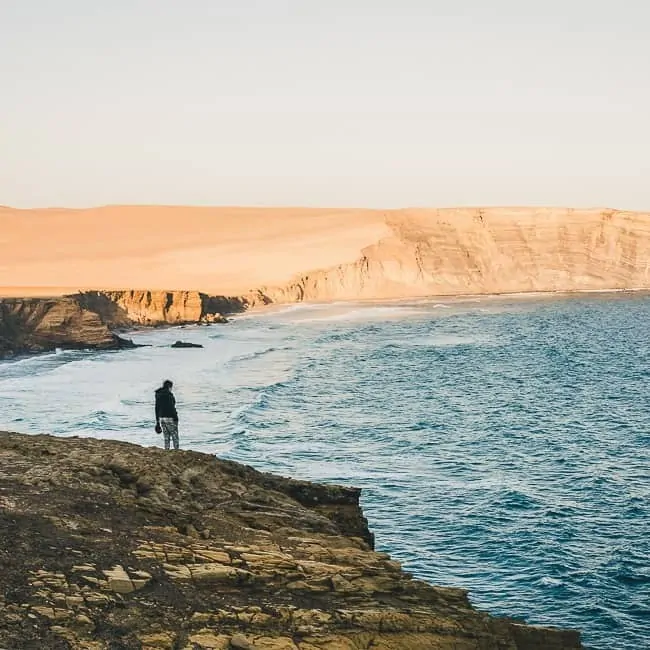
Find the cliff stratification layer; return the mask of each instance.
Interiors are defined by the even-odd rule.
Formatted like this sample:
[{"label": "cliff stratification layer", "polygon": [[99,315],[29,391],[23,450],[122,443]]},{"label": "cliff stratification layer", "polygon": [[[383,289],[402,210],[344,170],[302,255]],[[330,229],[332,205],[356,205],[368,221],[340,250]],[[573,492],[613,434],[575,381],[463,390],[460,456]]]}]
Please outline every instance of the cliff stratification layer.
[{"label": "cliff stratification layer", "polygon": [[484,209],[405,210],[388,213],[385,220],[392,234],[364,248],[354,262],[300,274],[286,285],[265,287],[261,290],[272,302],[281,302],[395,298],[434,295],[441,296],[450,295],[650,288],[650,214],[600,210],[490,208]]},{"label": "cliff stratification layer", "polygon": [[258,294],[242,297],[211,296],[193,291],[89,291],[63,297],[45,298],[0,298],[0,358],[12,355],[51,351],[57,348],[68,349],[117,349],[133,347],[131,342],[117,335],[114,331],[143,326],[177,325],[188,323],[224,323],[228,321],[221,312],[236,313],[265,300]]},{"label": "cliff stratification layer", "polygon": [[463,590],[431,586],[403,572],[398,562],[372,550],[373,540],[361,511],[358,489],[314,484],[281,478],[193,451],[168,452],[113,441],[0,433],[0,647],[25,650],[37,647],[72,650],[245,650],[569,650],[581,647],[577,632],[533,627],[479,613],[471,607]]},{"label": "cliff stratification layer", "polygon": [[197,291],[116,290],[118,291],[87,291],[71,296],[86,308],[98,314],[102,320],[111,327],[126,327],[136,325],[154,326],[196,323],[225,323],[225,314],[239,313],[260,302],[261,298],[252,293],[248,296],[235,297],[213,296]]}]

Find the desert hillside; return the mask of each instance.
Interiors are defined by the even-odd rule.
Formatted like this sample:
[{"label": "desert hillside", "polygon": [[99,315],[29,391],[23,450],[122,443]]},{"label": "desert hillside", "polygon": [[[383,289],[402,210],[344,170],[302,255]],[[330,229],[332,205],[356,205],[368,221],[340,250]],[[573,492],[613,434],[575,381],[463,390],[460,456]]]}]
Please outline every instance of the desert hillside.
[{"label": "desert hillside", "polygon": [[490,208],[378,210],[111,206],[84,210],[57,209],[27,210],[0,208],[0,229],[3,251],[0,267],[0,295],[55,295],[83,289],[191,289],[219,295],[241,295],[260,288],[271,301],[319,300],[534,291],[565,291],[650,287],[650,213],[560,208]]},{"label": "desert hillside", "polygon": [[110,206],[83,210],[59,209],[19,210],[0,207],[0,235],[4,256],[0,264],[0,285],[4,295],[54,295],[81,289],[192,289],[215,293],[241,294],[262,284],[284,284],[297,273],[355,261],[361,249],[391,234],[382,213],[361,210],[276,209],[144,206]]}]

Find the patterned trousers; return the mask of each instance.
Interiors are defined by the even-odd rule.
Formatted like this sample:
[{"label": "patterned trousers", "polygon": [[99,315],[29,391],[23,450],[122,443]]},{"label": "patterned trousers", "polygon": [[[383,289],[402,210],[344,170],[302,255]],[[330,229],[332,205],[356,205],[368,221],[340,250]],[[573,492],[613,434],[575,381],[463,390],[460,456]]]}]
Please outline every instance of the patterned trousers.
[{"label": "patterned trousers", "polygon": [[170,439],[173,444],[173,448],[178,451],[179,447],[178,424],[174,419],[161,417],[159,420],[164,438],[164,445],[166,450],[170,450]]}]

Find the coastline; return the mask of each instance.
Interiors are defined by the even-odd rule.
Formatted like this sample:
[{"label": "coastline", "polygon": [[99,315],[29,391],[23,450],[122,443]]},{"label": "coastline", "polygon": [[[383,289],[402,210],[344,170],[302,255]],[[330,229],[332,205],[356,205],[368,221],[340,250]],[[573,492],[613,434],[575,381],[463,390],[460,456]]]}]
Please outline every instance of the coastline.
[{"label": "coastline", "polygon": [[[556,479],[578,469],[574,486],[585,486],[585,516],[596,493],[607,493],[612,484],[596,482],[600,468],[605,480],[616,463],[616,448],[644,445],[644,417],[627,421],[627,427],[594,439],[593,448],[576,446],[591,437],[592,426],[573,436],[573,425],[562,421],[565,403],[576,405],[571,412],[577,427],[606,406],[636,414],[634,383],[620,383],[621,401],[608,401],[619,386],[605,377],[634,377],[636,344],[616,349],[614,341],[643,341],[638,315],[648,313],[648,300],[631,297],[531,302],[465,303],[446,309],[412,304],[408,321],[401,307],[340,307],[302,311],[303,305],[285,316],[261,315],[225,329],[200,327],[145,332],[133,340],[154,346],[127,354],[68,353],[3,369],[5,395],[9,400],[4,429],[103,436],[160,445],[149,423],[151,381],[173,375],[182,404],[186,404],[187,446],[296,478],[331,481],[364,487],[362,503],[377,535],[378,548],[398,556],[415,575],[430,582],[469,588],[472,601],[485,611],[584,630],[586,646],[607,647],[607,621],[580,609],[586,598],[615,598],[631,639],[636,621],[631,607],[644,588],[620,584],[608,592],[606,580],[617,571],[596,570],[591,593],[571,576],[571,567],[588,565],[592,550],[600,565],[604,554],[590,544],[603,541],[601,549],[609,548],[606,532],[581,525],[579,497],[572,511],[556,517],[551,507],[558,497],[576,496],[573,490],[555,492]],[[557,545],[540,552],[526,550],[525,524],[538,516],[537,530],[556,542],[572,522],[580,552],[571,561]],[[476,492],[481,502],[498,504],[507,527],[497,527],[486,548],[473,549],[469,530],[485,516],[487,528],[495,521],[492,509],[476,510]],[[523,390],[514,395],[491,390],[490,363],[508,388],[513,365],[523,370]],[[507,460],[528,457],[529,443],[542,454],[531,475],[511,474]],[[527,421],[526,408],[513,420],[517,404],[525,404],[532,391],[536,399],[527,402],[532,410],[547,399],[549,416]],[[604,505],[600,512],[613,535],[628,530],[620,514]],[[204,344],[207,350],[187,353],[168,350],[166,345],[181,337]],[[459,482],[470,481],[459,503],[475,506],[453,508],[456,472],[445,472],[456,463],[469,473],[457,472]],[[513,529],[514,555],[526,569],[508,585],[512,565],[507,536],[498,531]],[[558,337],[577,353],[548,357],[548,374],[544,360],[549,350],[564,349],[550,328],[538,327],[539,321],[558,325]],[[372,367],[352,360],[385,357],[384,349],[392,358],[373,380]],[[431,402],[414,401],[410,382],[401,383],[410,371],[421,395],[437,394]],[[571,389],[561,377],[555,385],[552,368],[568,367]],[[392,485],[402,475],[411,487],[410,498]],[[428,466],[429,481],[422,481],[422,506],[418,508],[418,478]],[[484,444],[490,449],[476,475],[472,469]],[[530,484],[547,472],[551,483],[541,482],[537,500]],[[462,410],[457,399],[447,400],[448,387],[469,400]],[[57,404],[55,419],[39,421],[40,402],[45,415]],[[595,461],[603,450],[613,451],[605,465]],[[440,569],[446,540],[449,569]],[[539,338],[518,335],[523,328],[539,332]],[[612,630],[623,647],[626,633]],[[546,577],[563,579],[563,585],[546,583]],[[25,420],[13,425],[11,412]],[[526,376],[526,358],[535,360]],[[562,602],[565,587],[574,596]],[[552,379],[540,386],[540,373]],[[370,394],[357,388],[375,385]],[[313,403],[304,396],[321,394]],[[608,428],[599,417],[598,431]],[[616,327],[627,320],[632,329]],[[399,409],[403,389],[405,412]],[[633,451],[628,471],[636,465]],[[350,318],[329,318],[350,312]],[[613,365],[601,365],[609,357]]]},{"label": "coastline", "polygon": [[632,295],[639,296],[650,293],[650,288],[585,289],[581,290],[417,295],[394,298],[369,298],[317,300],[273,301],[260,291],[243,296],[211,296],[197,291],[159,291],[134,290],[105,292],[97,290],[49,297],[0,297],[0,359],[63,349],[121,350],[135,347],[131,340],[122,337],[130,332],[148,328],[195,324],[226,324],[229,319],[246,314],[273,312],[301,305],[354,305],[407,304],[414,301],[459,304],[470,301],[523,301],[579,298],[586,296],[613,296]]},{"label": "coastline", "polygon": [[639,294],[646,293],[650,295],[650,287],[640,287],[638,288],[617,288],[535,291],[525,291],[473,293],[439,294],[433,294],[411,295],[402,297],[386,298],[363,298],[335,299],[319,301],[315,300],[310,300],[282,303],[271,303],[267,305],[257,305],[246,311],[255,311],[266,310],[300,304],[313,305],[351,304],[357,303],[364,304],[405,303],[415,301],[426,302],[440,300],[446,300],[454,302],[461,302],[476,299],[496,299],[511,298],[530,299],[547,297],[552,298],[558,296],[579,296],[591,294]]},{"label": "coastline", "polygon": [[[354,302],[368,302],[372,303],[401,302],[417,299],[455,299],[505,297],[520,297],[524,298],[542,296],[621,293],[650,293],[650,286],[640,287],[585,289],[513,291],[493,292],[469,292],[430,294],[415,294],[401,297],[383,298],[360,298],[332,299],[320,301],[312,300],[305,300],[287,304],[305,303],[310,304],[326,304]],[[66,297],[72,297],[80,293],[94,292],[109,293],[118,293],[136,291],[143,291],[173,293],[185,293],[189,292],[206,293],[197,289],[173,289],[155,288],[127,289],[116,287],[61,287],[57,288],[39,287],[0,287],[0,300],[21,298],[30,299],[38,298],[47,299]],[[251,308],[256,310],[276,304],[271,302],[269,305],[257,305]]]}]

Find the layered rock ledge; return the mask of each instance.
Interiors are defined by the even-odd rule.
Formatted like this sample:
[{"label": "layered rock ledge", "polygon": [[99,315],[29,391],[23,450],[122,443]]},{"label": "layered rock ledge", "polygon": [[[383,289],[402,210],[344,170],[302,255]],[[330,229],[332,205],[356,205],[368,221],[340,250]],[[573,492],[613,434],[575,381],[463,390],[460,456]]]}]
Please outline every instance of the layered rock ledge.
[{"label": "layered rock ledge", "polygon": [[89,291],[61,297],[43,298],[0,298],[0,358],[11,355],[50,351],[57,349],[99,349],[106,350],[133,347],[132,343],[114,332],[135,327],[201,323],[210,324],[227,322],[224,314],[239,313],[252,306],[265,303],[261,293],[243,297],[212,296],[194,291],[129,291]]},{"label": "layered rock ledge", "polygon": [[430,585],[412,577],[387,555],[373,551],[373,539],[359,505],[359,489],[297,481],[258,472],[251,468],[192,451],[171,452],[112,441],[0,433],[0,648],[22,649],[146,650],[255,649],[278,650],[471,650],[565,650],[581,648],[578,632],[528,626],[474,610],[464,590]]},{"label": "layered rock ledge", "polygon": [[216,296],[197,291],[169,291],[121,290],[119,291],[86,291],[70,296],[86,309],[98,314],[105,323],[111,327],[126,327],[136,325],[153,326],[194,323],[225,323],[225,315],[242,312],[251,307],[268,302],[260,293],[251,292],[248,296]]},{"label": "layered rock ledge", "polygon": [[113,333],[100,314],[85,308],[76,297],[64,297],[60,298],[28,298],[24,299],[10,298],[0,300],[0,358],[12,354],[29,353],[51,351],[59,347],[69,349],[118,349],[134,346],[131,342]]}]

